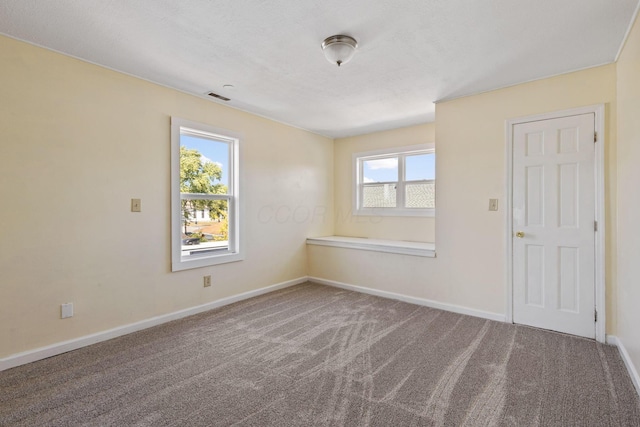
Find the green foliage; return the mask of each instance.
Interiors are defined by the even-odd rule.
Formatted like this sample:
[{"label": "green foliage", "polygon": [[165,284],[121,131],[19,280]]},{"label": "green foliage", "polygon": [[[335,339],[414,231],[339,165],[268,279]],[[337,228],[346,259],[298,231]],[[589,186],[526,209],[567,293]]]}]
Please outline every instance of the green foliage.
[{"label": "green foliage", "polygon": [[[212,194],[227,194],[227,186],[219,182],[222,177],[222,170],[218,164],[202,160],[202,155],[197,149],[190,149],[180,146],[180,193],[187,193]],[[227,209],[227,201],[223,200],[182,200],[182,214],[186,231],[186,225],[191,222],[196,211],[209,209],[209,215],[212,220],[218,220],[225,218]]]},{"label": "green foliage", "polygon": [[195,149],[190,149],[180,146],[180,191],[183,193],[223,194],[227,192],[227,187],[220,183],[215,183],[215,181],[220,181],[222,177],[222,171],[219,165],[211,162],[203,162],[201,153]]},{"label": "green foliage", "polygon": [[188,236],[191,238],[198,238],[200,242],[205,242],[207,241],[203,233],[198,231],[197,232],[193,232]]},{"label": "green foliage", "polygon": [[214,240],[219,241],[227,241],[228,239],[228,218],[225,217],[222,223],[220,230],[220,234],[215,236],[214,235]]}]

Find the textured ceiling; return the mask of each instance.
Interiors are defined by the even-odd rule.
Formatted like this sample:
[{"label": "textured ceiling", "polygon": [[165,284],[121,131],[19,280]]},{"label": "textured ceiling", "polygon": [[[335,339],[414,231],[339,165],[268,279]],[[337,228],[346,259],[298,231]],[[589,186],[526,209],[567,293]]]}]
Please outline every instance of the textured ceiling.
[{"label": "textured ceiling", "polygon": [[[376,0],[323,1],[309,0],[134,0],[0,0],[0,32],[17,38],[203,97],[209,90],[231,98],[226,104],[324,135],[340,137],[434,121],[434,101],[476,93],[614,61],[638,4],[638,0]],[[326,36],[343,33],[358,39],[359,47],[352,61],[339,68],[325,60],[320,45]],[[233,90],[222,88],[226,83],[236,86]]]}]

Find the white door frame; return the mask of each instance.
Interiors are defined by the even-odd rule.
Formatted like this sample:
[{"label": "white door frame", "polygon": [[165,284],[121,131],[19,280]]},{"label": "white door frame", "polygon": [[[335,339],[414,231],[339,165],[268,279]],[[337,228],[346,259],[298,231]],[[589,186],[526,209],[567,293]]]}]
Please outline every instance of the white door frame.
[{"label": "white door frame", "polygon": [[604,343],[606,339],[606,317],[605,254],[605,181],[604,173],[605,167],[605,114],[604,104],[598,104],[589,106],[506,120],[506,162],[507,166],[505,224],[506,249],[506,319],[507,323],[513,323],[513,221],[512,217],[513,177],[513,129],[515,125],[530,122],[593,113],[595,117],[595,130],[597,137],[595,152],[595,199],[596,207],[595,216],[598,226],[595,236],[595,309],[597,313],[597,319],[595,323],[595,335],[598,342]]}]

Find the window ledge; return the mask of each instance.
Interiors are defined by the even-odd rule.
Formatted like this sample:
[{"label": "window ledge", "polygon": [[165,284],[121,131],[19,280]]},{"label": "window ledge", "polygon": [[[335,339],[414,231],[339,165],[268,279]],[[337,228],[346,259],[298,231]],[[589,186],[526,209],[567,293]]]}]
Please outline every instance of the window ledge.
[{"label": "window ledge", "polygon": [[337,236],[328,236],[326,237],[307,238],[307,245],[314,245],[335,247],[391,253],[416,256],[436,258],[435,244],[433,243],[390,240],[349,237]]}]

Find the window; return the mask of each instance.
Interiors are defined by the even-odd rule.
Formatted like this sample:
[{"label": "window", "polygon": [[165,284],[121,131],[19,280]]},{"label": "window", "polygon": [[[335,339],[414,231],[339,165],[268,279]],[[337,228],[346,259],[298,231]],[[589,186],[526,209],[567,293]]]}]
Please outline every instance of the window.
[{"label": "window", "polygon": [[435,148],[433,143],[353,154],[355,191],[354,196],[354,215],[417,216],[435,216]]},{"label": "window", "polygon": [[241,260],[239,218],[239,137],[231,132],[217,129],[210,126],[172,117],[171,122],[171,137],[172,247],[172,271],[176,271]]}]

